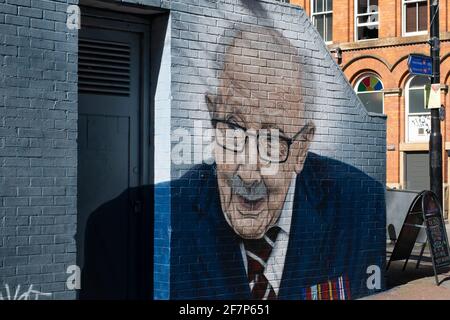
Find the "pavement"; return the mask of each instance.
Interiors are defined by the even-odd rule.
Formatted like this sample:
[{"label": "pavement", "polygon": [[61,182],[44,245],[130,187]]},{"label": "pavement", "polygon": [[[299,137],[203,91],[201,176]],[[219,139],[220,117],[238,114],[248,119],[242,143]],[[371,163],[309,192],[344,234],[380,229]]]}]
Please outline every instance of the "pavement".
[{"label": "pavement", "polygon": [[[446,270],[442,270],[438,276],[439,285],[437,287],[428,247],[424,250],[424,257],[421,262],[419,268],[416,268],[417,260],[422,246],[416,245],[411,258],[403,271],[404,261],[400,261],[392,262],[386,274],[386,284],[387,290],[381,293],[364,298],[363,300],[450,300],[450,268]],[[387,249],[387,261],[388,261],[394,245],[388,244]],[[446,223],[447,235],[450,235],[450,225]]]}]

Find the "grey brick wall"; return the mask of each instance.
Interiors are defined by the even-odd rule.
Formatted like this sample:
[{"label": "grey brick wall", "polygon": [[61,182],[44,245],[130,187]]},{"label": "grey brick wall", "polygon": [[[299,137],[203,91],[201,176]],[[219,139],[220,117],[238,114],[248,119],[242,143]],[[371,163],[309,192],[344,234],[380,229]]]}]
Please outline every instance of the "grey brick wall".
[{"label": "grey brick wall", "polygon": [[76,226],[77,107],[77,30],[68,30],[66,26],[66,11],[69,4],[76,4],[77,0],[61,1],[37,0],[1,0],[0,5],[0,293],[6,298],[5,284],[14,293],[20,284],[20,295],[32,285],[34,290],[51,293],[51,297],[40,296],[40,298],[75,299],[75,292],[66,290],[66,277],[66,267],[77,263],[74,237]]}]

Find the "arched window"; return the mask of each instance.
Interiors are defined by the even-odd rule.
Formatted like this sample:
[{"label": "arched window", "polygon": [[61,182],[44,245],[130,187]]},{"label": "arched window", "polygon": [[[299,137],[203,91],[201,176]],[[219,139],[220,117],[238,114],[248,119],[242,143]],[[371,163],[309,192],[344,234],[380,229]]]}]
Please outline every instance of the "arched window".
[{"label": "arched window", "polygon": [[415,76],[409,80],[406,86],[405,102],[406,120],[406,134],[408,142],[428,142],[431,125],[430,110],[425,109],[424,92],[424,88],[426,84],[430,84],[430,79],[425,76]]},{"label": "arched window", "polygon": [[383,89],[383,85],[380,79],[373,75],[365,75],[357,82],[356,86],[356,90],[357,94],[368,112],[379,113],[383,113],[384,96]]}]

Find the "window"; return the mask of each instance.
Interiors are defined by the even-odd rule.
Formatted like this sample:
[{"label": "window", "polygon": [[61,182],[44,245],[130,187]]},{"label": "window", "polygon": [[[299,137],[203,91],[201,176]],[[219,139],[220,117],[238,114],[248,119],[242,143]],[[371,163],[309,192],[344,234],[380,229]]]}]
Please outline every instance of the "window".
[{"label": "window", "polygon": [[325,42],[332,42],[332,0],[312,0],[311,4],[312,12],[312,22],[322,37]]},{"label": "window", "polygon": [[408,142],[428,142],[431,127],[429,110],[425,109],[424,92],[424,88],[426,84],[430,84],[429,78],[424,76],[414,76],[408,83],[406,87],[405,104],[406,108],[406,136]]},{"label": "window", "polygon": [[427,31],[427,0],[403,0],[403,35],[410,35],[425,34]]},{"label": "window", "polygon": [[357,94],[363,104],[368,112],[379,113],[383,113],[383,106],[384,100],[383,85],[381,81],[377,77],[373,75],[366,75],[357,82],[356,89]]},{"label": "window", "polygon": [[378,9],[378,0],[356,0],[355,5],[355,24],[356,28],[355,32],[356,40],[374,39],[378,38],[379,20]]}]

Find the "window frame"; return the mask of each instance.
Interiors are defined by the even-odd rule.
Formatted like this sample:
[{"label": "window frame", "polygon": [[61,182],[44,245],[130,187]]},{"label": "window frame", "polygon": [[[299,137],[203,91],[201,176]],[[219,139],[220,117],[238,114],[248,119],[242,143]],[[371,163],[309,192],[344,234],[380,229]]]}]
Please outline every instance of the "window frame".
[{"label": "window frame", "polygon": [[[314,27],[314,22],[315,16],[321,15],[325,16],[329,14],[331,14],[332,25],[331,36],[331,40],[326,41],[323,37],[325,44],[329,45],[333,43],[333,8],[330,12],[330,10],[326,11],[324,10],[320,12],[314,12],[314,1],[323,1],[323,2],[325,5],[327,0],[310,0],[311,16],[311,21]],[[324,22],[325,30],[326,33],[328,31],[326,22],[325,24]],[[331,0],[332,4],[333,7],[333,0]]]},{"label": "window frame", "polygon": [[[428,18],[428,13],[429,7],[428,0],[402,0],[402,11],[401,9],[402,15],[402,36],[406,37],[413,36],[424,35],[428,34],[428,23],[429,25]],[[426,29],[421,31],[407,32],[406,29],[406,4],[414,3],[418,3],[421,2],[426,2],[427,6],[427,27]],[[418,25],[418,11],[416,6],[416,21]]]},{"label": "window frame", "polygon": [[[414,75],[416,76],[411,76],[407,81],[405,87],[405,142],[408,143],[425,143],[429,140],[425,141],[411,141],[409,135],[409,116],[412,115],[421,116],[425,116],[427,115],[431,117],[431,111],[410,114],[409,109],[410,109],[409,98],[411,87],[411,82],[417,77],[428,77],[426,76],[420,76]],[[411,90],[422,90],[419,88],[414,88]],[[431,84],[431,80],[429,78],[430,82]]]},{"label": "window frame", "polygon": [[[362,27],[366,26],[377,25],[378,27],[378,32],[379,30],[381,17],[379,13],[379,6],[377,13],[378,17],[378,21],[377,22],[358,24],[358,17],[367,16],[372,14],[374,13],[363,13],[359,14],[358,11],[358,0],[354,0],[354,38],[356,42],[365,41],[375,40],[379,39],[379,33],[377,38],[363,39],[358,39],[358,27]],[[368,2],[371,0],[365,0]]]},{"label": "window frame", "polygon": [[[367,94],[374,93],[378,92],[382,94],[382,112],[380,113],[375,113],[376,114],[385,115],[384,103],[385,101],[384,95],[384,91],[385,87],[383,82],[382,81],[380,76],[372,72],[368,72],[370,73],[364,73],[359,76],[357,81],[356,81],[354,86],[354,90],[359,99],[359,94]],[[383,88],[382,90],[374,91],[362,92],[358,92],[358,88],[361,82],[368,77],[373,77],[380,81]],[[374,113],[369,111],[364,107],[365,110],[369,113]]]}]

